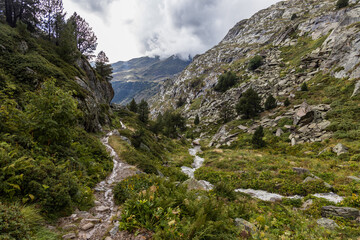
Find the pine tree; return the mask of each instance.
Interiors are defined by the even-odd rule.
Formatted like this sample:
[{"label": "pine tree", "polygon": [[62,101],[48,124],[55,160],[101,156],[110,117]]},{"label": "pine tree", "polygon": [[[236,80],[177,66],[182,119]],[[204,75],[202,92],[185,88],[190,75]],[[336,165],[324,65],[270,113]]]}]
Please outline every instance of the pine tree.
[{"label": "pine tree", "polygon": [[7,23],[12,27],[16,27],[17,21],[21,21],[28,25],[28,28],[33,28],[33,30],[38,22],[38,16],[40,12],[40,0],[4,0],[2,8],[3,7],[6,20]]},{"label": "pine tree", "polygon": [[141,101],[138,106],[138,108],[139,120],[145,123],[149,122],[148,121],[149,116],[148,116],[150,112],[149,109],[148,103],[144,100],[141,100]]},{"label": "pine tree", "polygon": [[304,82],[301,87],[301,91],[308,91],[308,87],[306,83],[307,82]]},{"label": "pine tree", "polygon": [[109,60],[105,53],[106,52],[101,51],[97,56],[95,66],[96,71],[97,71],[102,78],[108,81],[109,81],[113,78],[112,76],[112,72],[113,68],[112,68],[111,64],[108,64]]},{"label": "pine tree", "polygon": [[93,58],[94,56],[93,54],[97,47],[97,38],[95,34],[89,24],[79,15],[75,12],[71,17],[70,19],[74,25],[75,29],[75,34],[77,41],[77,46],[80,52],[84,55],[89,59]]},{"label": "pine tree", "polygon": [[196,115],[194,122],[194,125],[198,125],[200,122],[199,115]]},{"label": "pine tree", "polygon": [[129,110],[135,113],[137,113],[138,109],[137,103],[136,102],[134,98],[133,98],[131,102],[129,103],[128,108]]},{"label": "pine tree", "polygon": [[220,118],[222,122],[222,123],[226,123],[233,119],[234,118],[234,114],[233,107],[228,103],[226,103],[221,107],[220,112]]},{"label": "pine tree", "polygon": [[284,102],[284,104],[286,107],[290,105],[291,104],[288,98],[286,98]]},{"label": "pine tree", "polygon": [[243,95],[239,100],[238,104],[236,106],[236,110],[239,115],[243,115],[243,119],[248,119],[254,117],[256,117],[262,110],[260,103],[261,103],[261,99],[258,95],[257,92],[250,88]]},{"label": "pine tree", "polygon": [[260,127],[258,127],[253,135],[253,136],[251,141],[254,147],[257,148],[261,148],[265,146],[265,143],[263,139],[264,135],[263,128],[261,125]]},{"label": "pine tree", "polygon": [[72,63],[74,63],[76,59],[80,56],[80,52],[77,49],[76,44],[76,40],[75,38],[73,25],[69,22],[67,22],[63,28],[61,30],[59,34],[58,45],[59,45],[58,50],[59,55],[67,62],[71,64]]},{"label": "pine tree", "polygon": [[338,0],[336,4],[337,9],[340,9],[348,6],[349,4],[349,0]]},{"label": "pine tree", "polygon": [[265,110],[269,110],[273,109],[277,107],[276,99],[271,95],[269,95],[265,102]]},{"label": "pine tree", "polygon": [[63,24],[65,20],[64,19],[65,16],[63,6],[62,0],[42,0],[41,9],[41,25],[42,29],[46,32],[47,35],[49,40],[53,39],[53,38],[57,39],[58,38],[61,31],[61,24]]}]

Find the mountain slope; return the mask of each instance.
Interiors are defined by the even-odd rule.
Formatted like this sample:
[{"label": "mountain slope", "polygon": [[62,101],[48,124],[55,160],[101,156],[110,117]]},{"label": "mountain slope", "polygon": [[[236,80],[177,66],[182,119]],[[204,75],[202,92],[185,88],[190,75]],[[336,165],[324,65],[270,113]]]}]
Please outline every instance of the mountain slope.
[{"label": "mountain slope", "polygon": [[146,100],[156,94],[159,88],[159,83],[167,79],[172,77],[183,70],[191,61],[185,61],[175,56],[173,56],[163,60],[158,57],[153,58],[147,57],[138,58],[125,62],[118,62],[113,64],[113,77],[112,84],[115,92],[115,96],[113,100],[114,103],[127,104],[134,97],[138,102],[142,99]]}]

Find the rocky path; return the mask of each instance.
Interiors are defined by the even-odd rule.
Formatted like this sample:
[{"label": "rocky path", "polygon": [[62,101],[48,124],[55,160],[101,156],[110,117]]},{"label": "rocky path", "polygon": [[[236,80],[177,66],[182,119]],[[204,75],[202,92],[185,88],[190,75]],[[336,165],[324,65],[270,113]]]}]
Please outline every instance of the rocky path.
[{"label": "rocky path", "polygon": [[113,160],[114,164],[112,173],[103,181],[98,184],[95,188],[95,207],[94,207],[88,211],[77,211],[69,217],[63,218],[59,221],[59,226],[66,234],[63,235],[63,239],[95,240],[104,239],[108,240],[125,239],[135,239],[131,236],[124,236],[125,233],[118,233],[118,223],[115,218],[120,215],[120,212],[113,202],[113,194],[112,190],[114,186],[114,183],[121,181],[128,177],[136,174],[137,168],[122,162],[116,152],[109,144],[109,138],[116,133],[116,130],[109,133],[100,141],[105,145]]}]

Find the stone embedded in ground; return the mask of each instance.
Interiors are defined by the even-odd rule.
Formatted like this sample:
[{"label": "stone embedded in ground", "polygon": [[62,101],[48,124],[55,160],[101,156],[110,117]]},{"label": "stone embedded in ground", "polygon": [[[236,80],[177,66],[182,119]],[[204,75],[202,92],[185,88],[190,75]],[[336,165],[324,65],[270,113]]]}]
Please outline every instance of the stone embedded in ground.
[{"label": "stone embedded in ground", "polygon": [[212,189],[212,185],[210,186],[208,182],[204,181],[199,181],[193,178],[191,178],[183,182],[183,185],[187,185],[188,190],[203,190],[208,191]]},{"label": "stone embedded in ground", "polygon": [[304,202],[300,209],[301,210],[305,211],[306,210],[307,210],[312,206],[313,202],[313,200],[312,199],[308,199],[308,200]]},{"label": "stone embedded in ground", "polygon": [[61,228],[65,231],[69,231],[77,229],[77,226],[74,224],[69,224],[67,225],[66,225],[63,227]]},{"label": "stone embedded in ground", "polygon": [[360,178],[355,176],[348,176],[347,178],[351,180],[353,180],[359,182],[360,182]]},{"label": "stone embedded in ground", "polygon": [[102,220],[97,218],[93,218],[91,219],[86,219],[83,221],[87,222],[96,223],[100,223],[101,221]]},{"label": "stone embedded in ground", "polygon": [[360,210],[356,209],[357,208],[343,207],[327,206],[323,206],[321,210],[321,215],[324,217],[341,217],[343,218],[355,220],[356,219],[360,216]]},{"label": "stone embedded in ground", "polygon": [[99,212],[102,212],[110,210],[110,208],[105,206],[100,206],[95,209],[95,210]]},{"label": "stone embedded in ground", "polygon": [[237,218],[233,221],[235,221],[235,226],[240,227],[242,231],[243,230],[244,230],[250,233],[255,233],[257,229],[256,229],[255,225],[241,218]]},{"label": "stone embedded in ground", "polygon": [[310,171],[309,170],[304,168],[294,167],[293,170],[295,172],[298,174],[310,174]]},{"label": "stone embedded in ground", "polygon": [[76,237],[77,237],[75,233],[70,233],[65,235],[64,236],[63,234],[62,239],[67,240],[72,239],[76,239]]},{"label": "stone embedded in ground", "polygon": [[338,156],[343,154],[348,153],[348,148],[342,144],[340,143],[338,144],[332,149]]},{"label": "stone embedded in ground", "polygon": [[200,144],[200,139],[196,139],[191,143],[194,145],[199,146]]},{"label": "stone embedded in ground", "polygon": [[317,220],[317,223],[318,225],[323,227],[327,229],[332,229],[332,230],[337,228],[339,227],[337,223],[334,220],[326,218],[321,218]]},{"label": "stone embedded in ground", "polygon": [[283,131],[281,128],[278,128],[275,135],[278,137],[282,137],[280,136],[285,133]]},{"label": "stone embedded in ground", "polygon": [[86,231],[94,227],[95,225],[92,223],[86,223],[88,224],[84,224],[84,225],[80,227],[81,230]]}]

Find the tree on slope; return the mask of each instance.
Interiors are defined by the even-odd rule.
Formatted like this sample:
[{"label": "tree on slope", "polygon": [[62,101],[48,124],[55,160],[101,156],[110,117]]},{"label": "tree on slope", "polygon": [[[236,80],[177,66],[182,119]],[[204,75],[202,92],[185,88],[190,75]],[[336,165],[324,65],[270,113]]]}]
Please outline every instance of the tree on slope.
[{"label": "tree on slope", "polygon": [[238,104],[236,106],[236,110],[239,115],[243,115],[243,118],[246,119],[252,118],[257,116],[262,110],[260,103],[261,103],[261,99],[258,95],[257,92],[250,88],[243,95],[239,100]]},{"label": "tree on slope", "polygon": [[112,76],[112,72],[113,68],[112,67],[110,63],[109,65],[109,60],[105,53],[106,52],[101,51],[97,56],[95,66],[96,71],[97,71],[102,78],[109,81],[113,78]]}]

